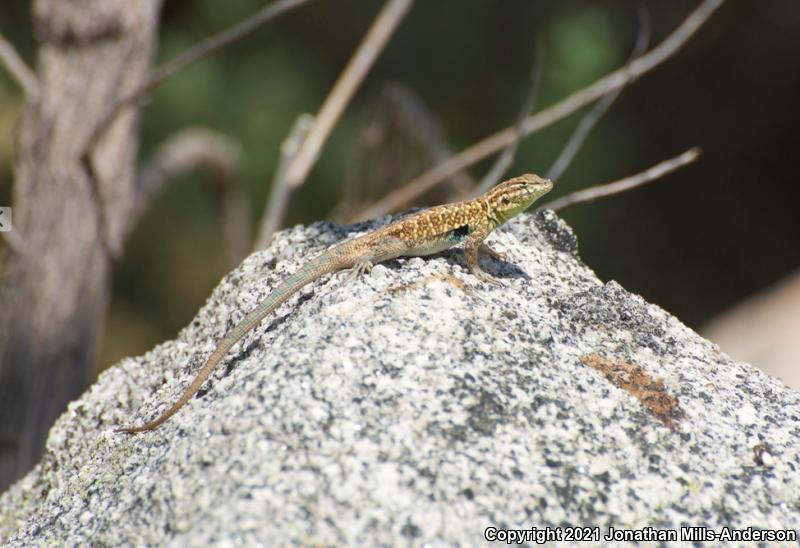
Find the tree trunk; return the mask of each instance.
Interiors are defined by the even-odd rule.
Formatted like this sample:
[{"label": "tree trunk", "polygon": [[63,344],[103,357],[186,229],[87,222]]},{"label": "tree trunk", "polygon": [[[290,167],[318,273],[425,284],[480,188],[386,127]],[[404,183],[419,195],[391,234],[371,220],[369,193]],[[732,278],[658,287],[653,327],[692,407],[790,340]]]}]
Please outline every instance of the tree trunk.
[{"label": "tree trunk", "polygon": [[91,156],[98,181],[94,184],[81,163],[81,156],[94,129],[116,101],[140,86],[147,79],[155,46],[161,0],[36,0],[33,5],[34,28],[38,45],[36,73],[39,83],[39,97],[29,97],[18,126],[18,146],[13,194],[14,229],[22,246],[14,252],[7,249],[0,265],[0,483],[0,491],[39,460],[48,428],[69,402],[85,388],[90,377],[108,303],[112,258],[107,250],[120,248],[130,227],[137,191],[134,164],[138,147],[137,108],[129,108],[113,121]]}]

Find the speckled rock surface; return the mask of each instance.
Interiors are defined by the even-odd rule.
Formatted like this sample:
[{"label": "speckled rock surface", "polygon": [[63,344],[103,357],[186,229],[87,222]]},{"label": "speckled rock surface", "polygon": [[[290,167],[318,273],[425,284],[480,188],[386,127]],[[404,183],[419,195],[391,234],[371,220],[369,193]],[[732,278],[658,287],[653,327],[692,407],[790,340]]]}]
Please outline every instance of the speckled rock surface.
[{"label": "speckled rock surface", "polygon": [[487,527],[523,529],[580,525],[595,528],[679,530],[691,526],[798,530],[800,519],[800,395],[748,365],[734,362],[671,316],[612,282],[602,283],[578,260],[574,235],[552,212],[523,216],[489,238],[494,248],[507,254],[508,264],[483,258],[484,269],[506,281],[503,289],[480,283],[469,275],[459,254],[392,261],[351,282],[341,273],[311,284],[236,346],[203,393],[157,431],[136,436],[113,434],[114,427],[151,418],[177,398],[223,334],[303,260],[345,236],[345,229],[322,223],[281,232],[270,249],[253,255],[222,282],[193,322],[174,340],[113,366],[52,428],[44,461],[0,498],[0,540],[12,545],[307,545],[481,545]]}]

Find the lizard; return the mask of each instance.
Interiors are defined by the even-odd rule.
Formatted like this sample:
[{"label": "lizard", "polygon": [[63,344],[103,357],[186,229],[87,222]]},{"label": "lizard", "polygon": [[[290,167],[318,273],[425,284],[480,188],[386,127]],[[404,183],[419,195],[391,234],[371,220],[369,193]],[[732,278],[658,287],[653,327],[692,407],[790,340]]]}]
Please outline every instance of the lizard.
[{"label": "lizard", "polygon": [[462,243],[467,265],[472,274],[481,281],[502,285],[499,281],[483,271],[478,262],[479,253],[484,253],[495,259],[503,259],[502,255],[492,250],[484,241],[490,232],[527,209],[540,197],[551,190],[553,183],[534,174],[524,174],[498,184],[477,198],[433,207],[416,212],[366,234],[334,245],[306,263],[285,279],[259,304],[242,319],[221,341],[177,401],[159,416],[143,425],[120,428],[114,432],[135,433],[153,430],[169,419],[192,398],[234,345],[284,302],[306,285],[330,273],[351,268],[353,275],[369,273],[373,265],[403,256],[423,256],[435,254]]}]

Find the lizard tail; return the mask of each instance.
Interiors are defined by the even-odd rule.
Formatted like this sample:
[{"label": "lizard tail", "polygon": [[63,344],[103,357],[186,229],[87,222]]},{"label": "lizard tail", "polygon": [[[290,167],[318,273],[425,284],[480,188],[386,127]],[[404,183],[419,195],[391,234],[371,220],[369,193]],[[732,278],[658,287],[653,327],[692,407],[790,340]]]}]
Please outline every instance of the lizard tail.
[{"label": "lizard tail", "polygon": [[169,419],[193,397],[231,348],[262,320],[303,287],[309,283],[326,274],[351,266],[352,261],[344,255],[328,252],[307,263],[271,292],[262,303],[246,315],[242,321],[232,329],[218,345],[193,380],[180,397],[172,406],[155,419],[139,426],[119,428],[114,432],[127,433],[136,433],[153,430]]}]

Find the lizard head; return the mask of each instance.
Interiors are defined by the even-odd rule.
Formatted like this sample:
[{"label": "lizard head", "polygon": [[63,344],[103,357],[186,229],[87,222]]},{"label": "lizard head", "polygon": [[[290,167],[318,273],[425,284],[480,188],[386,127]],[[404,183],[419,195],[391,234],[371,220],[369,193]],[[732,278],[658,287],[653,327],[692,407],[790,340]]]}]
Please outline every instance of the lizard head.
[{"label": "lizard head", "polygon": [[554,185],[551,181],[529,173],[502,182],[488,191],[485,196],[491,211],[498,224],[502,224],[528,208],[540,197],[550,191]]}]

